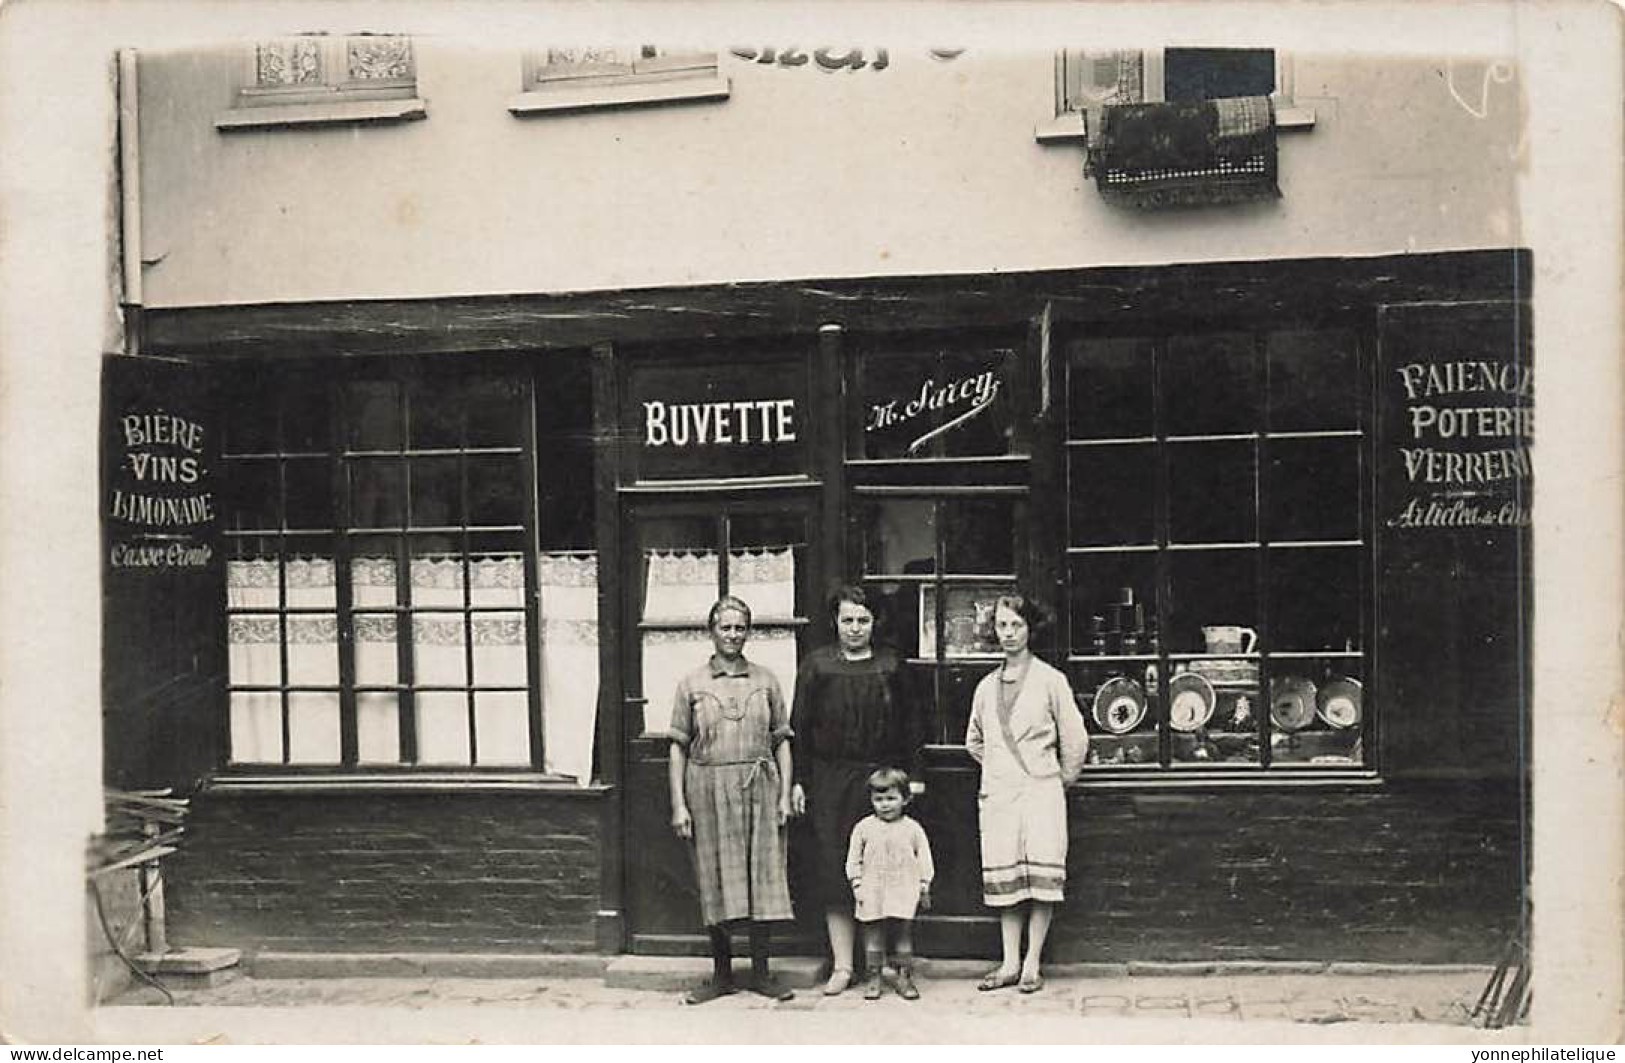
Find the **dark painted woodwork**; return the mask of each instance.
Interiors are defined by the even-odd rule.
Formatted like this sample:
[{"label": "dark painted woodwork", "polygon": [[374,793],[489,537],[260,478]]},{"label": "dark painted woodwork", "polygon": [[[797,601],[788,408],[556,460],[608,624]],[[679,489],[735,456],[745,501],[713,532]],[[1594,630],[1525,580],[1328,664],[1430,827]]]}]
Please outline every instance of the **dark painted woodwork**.
[{"label": "dark painted woodwork", "polygon": [[[599,832],[602,866],[597,919],[599,951],[620,953],[626,946],[626,921],[624,908],[626,836],[623,744],[626,736],[625,705],[616,679],[620,674],[622,566],[602,563],[598,567],[599,680],[594,762],[597,779],[613,787],[602,808]],[[621,556],[621,526],[615,492],[619,485],[620,455],[613,411],[618,409],[618,376],[614,346],[606,343],[595,346],[592,352],[594,517],[595,541],[601,558]]]},{"label": "dark painted woodwork", "polygon": [[[183,546],[210,550],[208,563],[197,568],[113,564],[114,554],[169,547],[164,532],[113,517],[112,490],[161,495],[212,493],[217,513],[220,502],[218,412],[212,408],[207,369],[168,360],[128,356],[104,357],[101,491],[103,608],[101,617],[104,780],[111,786],[126,788],[170,786],[183,791],[193,787],[224,758],[225,568],[217,519],[204,526],[186,526]],[[171,446],[128,446],[117,420],[122,413],[161,412],[182,416],[203,426],[202,478],[194,485],[137,483],[129,466],[131,451],[171,457]],[[142,538],[155,530],[160,538]]]},{"label": "dark painted woodwork", "polygon": [[[1531,481],[1522,477],[1494,485],[1429,487],[1409,482],[1396,448],[1416,444],[1406,418],[1405,395],[1395,376],[1401,361],[1437,363],[1459,359],[1487,359],[1531,366],[1532,352],[1527,305],[1505,302],[1385,307],[1379,316],[1377,380],[1378,409],[1376,506],[1377,626],[1376,705],[1383,733],[1381,765],[1388,776],[1447,773],[1519,777],[1527,770],[1532,599],[1531,544],[1528,526],[1401,528],[1390,523],[1412,497],[1460,500],[1486,511],[1529,504]],[[1439,447],[1460,450],[1523,446],[1528,440],[1517,436],[1487,440],[1443,441]],[[1474,406],[1519,406],[1522,401],[1493,393],[1477,393],[1460,400]],[[1431,400],[1448,407],[1448,396]]]},{"label": "dark painted woodwork", "polygon": [[1052,302],[1055,322],[1173,321],[1192,317],[1194,307],[1204,319],[1231,317],[1295,320],[1385,303],[1498,298],[1529,289],[1533,261],[1527,251],[1487,250],[1433,254],[1033,271],[949,276],[829,279],[549,294],[400,300],[359,300],[149,309],[144,316],[149,351],[203,357],[388,354],[580,348],[608,341],[682,341],[813,333],[822,325],[837,322],[851,332],[889,332],[1024,324]]}]

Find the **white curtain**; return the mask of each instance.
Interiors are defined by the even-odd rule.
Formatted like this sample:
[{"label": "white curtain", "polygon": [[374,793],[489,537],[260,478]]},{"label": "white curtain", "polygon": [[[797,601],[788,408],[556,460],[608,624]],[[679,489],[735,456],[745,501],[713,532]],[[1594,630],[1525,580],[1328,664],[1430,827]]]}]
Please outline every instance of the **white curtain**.
[{"label": "white curtain", "polygon": [[[646,555],[647,567],[643,621],[685,622],[693,627],[644,630],[642,634],[642,692],[645,699],[643,729],[648,736],[668,734],[674,690],[682,676],[705,662],[714,650],[705,623],[707,613],[716,600],[720,584],[717,553],[708,551],[651,552]],[[745,655],[773,671],[785,689],[795,681],[796,653],[793,628],[771,626],[774,620],[788,620],[795,615],[795,571],[793,551],[787,548],[729,552],[730,593],[746,602],[753,611],[754,629]]]},{"label": "white curtain", "polygon": [[539,566],[545,771],[575,778],[582,786],[590,782],[599,682],[599,662],[596,554],[544,554]]},{"label": "white curtain", "polygon": [[[276,615],[232,615],[228,625],[228,671],[232,685],[338,685],[337,619],[335,614],[305,614],[286,616],[287,676],[282,676],[282,622]],[[288,762],[305,764],[338,763],[340,759],[339,700],[336,692],[296,692],[289,695]],[[236,691],[230,698],[231,758],[237,762],[283,762],[280,696],[276,691]],[[227,600],[231,609],[276,609],[279,604],[279,562],[276,558],[235,559],[227,563]],[[290,557],[281,566],[289,608],[336,608],[333,561],[327,557]]]}]

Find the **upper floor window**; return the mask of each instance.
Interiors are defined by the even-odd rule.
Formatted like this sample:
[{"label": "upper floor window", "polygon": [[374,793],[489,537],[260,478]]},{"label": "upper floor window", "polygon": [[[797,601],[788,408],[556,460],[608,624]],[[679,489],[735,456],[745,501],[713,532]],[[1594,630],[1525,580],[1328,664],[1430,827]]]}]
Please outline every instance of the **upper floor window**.
[{"label": "upper floor window", "polygon": [[527,53],[523,62],[523,92],[511,101],[508,109],[516,115],[727,98],[730,83],[719,74],[717,52],[674,49],[645,44],[640,45],[554,46]]},{"label": "upper floor window", "polygon": [[1102,51],[1067,49],[1056,55],[1057,115],[1095,113],[1106,105],[1211,100],[1252,96],[1269,96],[1274,103],[1277,128],[1300,128],[1314,125],[1313,112],[1294,106],[1292,61],[1278,50],[1263,48],[1169,48],[1159,49]]},{"label": "upper floor window", "polygon": [[417,96],[416,62],[411,37],[392,35],[329,36],[312,34],[258,41],[245,56],[245,71],[234,109],[215,121],[220,129],[346,121],[371,121],[423,117],[426,108]]}]

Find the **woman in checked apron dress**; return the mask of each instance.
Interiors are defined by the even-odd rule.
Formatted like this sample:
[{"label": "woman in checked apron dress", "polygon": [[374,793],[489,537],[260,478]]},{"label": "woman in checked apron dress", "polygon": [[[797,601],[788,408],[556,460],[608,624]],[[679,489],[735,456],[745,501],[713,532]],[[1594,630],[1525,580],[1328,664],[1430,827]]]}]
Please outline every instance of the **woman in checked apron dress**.
[{"label": "woman in checked apron dress", "polygon": [[[966,741],[969,754],[982,765],[978,800],[984,903],[999,910],[1002,952],[1001,965],[984,976],[978,987],[985,992],[1015,985],[1025,994],[1042,989],[1041,955],[1055,905],[1063,900],[1068,844],[1065,785],[1078,777],[1085,760],[1088,735],[1066,676],[1033,655],[1029,646],[1033,629],[1042,622],[1042,612],[1028,597],[1014,593],[997,598],[993,627],[1006,660],[979,683],[974,693]],[[1020,950],[1023,928],[1027,938],[1025,954]]]},{"label": "woman in checked apron dress", "polygon": [[747,660],[742,653],[751,628],[751,609],[740,599],[725,596],[712,606],[707,620],[715,651],[706,664],[685,676],[676,689],[672,716],[669,777],[673,829],[680,839],[691,840],[700,902],[713,956],[713,977],[685,994],[685,1003],[700,1004],[737,991],[731,972],[729,926],[748,922],[752,964],[751,991],[776,1000],[790,999],[794,994],[768,970],[769,922],[793,918],[786,874],[785,824],[789,816],[792,763],[788,712],[777,680],[771,671]]}]

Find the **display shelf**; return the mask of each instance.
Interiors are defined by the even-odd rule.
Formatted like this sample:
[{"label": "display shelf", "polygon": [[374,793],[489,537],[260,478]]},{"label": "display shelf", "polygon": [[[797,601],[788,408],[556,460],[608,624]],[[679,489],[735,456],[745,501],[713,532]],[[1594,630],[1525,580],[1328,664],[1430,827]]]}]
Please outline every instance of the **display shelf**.
[{"label": "display shelf", "polygon": [[1152,653],[1150,654],[1069,654],[1066,659],[1068,663],[1090,664],[1095,663],[1146,662],[1156,662],[1160,655]]},{"label": "display shelf", "polygon": [[1161,548],[1156,544],[1114,544],[1110,545],[1067,546],[1067,554],[1074,555],[1116,553],[1144,553],[1155,552]]},{"label": "display shelf", "polygon": [[1315,659],[1322,658],[1359,659],[1364,656],[1364,651],[1359,649],[1345,650],[1325,650],[1272,650],[1265,653],[1266,657],[1281,659]]},{"label": "display shelf", "polygon": [[1126,437],[1077,438],[1070,438],[1066,440],[1066,446],[1076,448],[1111,446],[1140,445],[1153,444],[1159,441],[1155,436],[1128,436]]}]

